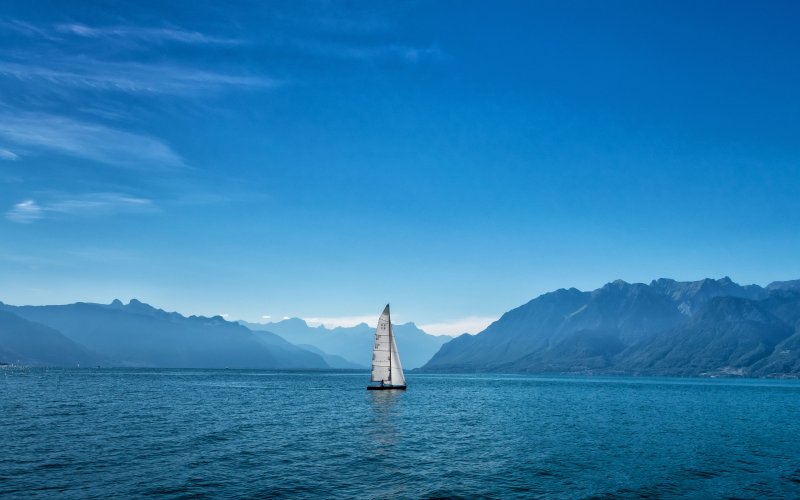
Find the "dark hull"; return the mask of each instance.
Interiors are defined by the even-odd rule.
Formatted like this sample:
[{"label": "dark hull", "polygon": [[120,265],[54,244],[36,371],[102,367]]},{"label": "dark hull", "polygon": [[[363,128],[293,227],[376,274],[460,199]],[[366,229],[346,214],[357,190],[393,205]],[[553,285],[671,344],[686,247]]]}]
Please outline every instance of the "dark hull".
[{"label": "dark hull", "polygon": [[382,386],[367,386],[367,390],[406,390],[406,386],[391,386],[386,385]]}]

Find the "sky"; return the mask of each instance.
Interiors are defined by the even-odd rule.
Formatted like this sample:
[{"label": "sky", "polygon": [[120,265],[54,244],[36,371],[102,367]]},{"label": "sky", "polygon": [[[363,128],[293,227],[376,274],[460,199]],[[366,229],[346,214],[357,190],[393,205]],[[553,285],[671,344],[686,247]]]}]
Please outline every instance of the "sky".
[{"label": "sky", "polygon": [[662,276],[682,280],[729,276],[737,282],[762,284],[800,276],[800,2],[633,1],[239,2],[27,2],[11,0],[0,4],[0,300],[13,304],[47,304],[136,298],[166,310],[262,322],[297,316],[331,326],[375,321],[387,301],[397,322],[412,321],[435,334],[475,333],[505,312],[553,289],[574,287],[588,291],[616,279],[643,283]]}]

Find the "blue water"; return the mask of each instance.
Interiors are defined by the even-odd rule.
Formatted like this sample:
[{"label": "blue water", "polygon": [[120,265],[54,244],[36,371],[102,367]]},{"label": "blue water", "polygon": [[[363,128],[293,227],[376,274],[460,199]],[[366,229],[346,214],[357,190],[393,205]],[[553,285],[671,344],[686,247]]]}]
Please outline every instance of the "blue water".
[{"label": "blue water", "polygon": [[365,391],[367,373],[291,373],[214,370],[59,370],[0,368],[0,497],[89,498],[165,496],[247,498],[259,497],[386,498],[452,497],[641,498],[647,497],[740,498],[800,497],[800,383],[789,381],[542,377],[478,375],[410,375],[408,392]]}]

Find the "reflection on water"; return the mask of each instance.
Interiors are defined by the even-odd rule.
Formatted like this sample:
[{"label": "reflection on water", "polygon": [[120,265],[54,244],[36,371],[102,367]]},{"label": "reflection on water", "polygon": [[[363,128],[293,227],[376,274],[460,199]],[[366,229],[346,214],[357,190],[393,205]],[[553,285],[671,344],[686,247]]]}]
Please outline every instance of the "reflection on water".
[{"label": "reflection on water", "polygon": [[390,448],[393,444],[397,443],[400,437],[400,433],[397,420],[399,415],[398,404],[403,396],[403,391],[391,390],[378,390],[376,391],[366,391],[370,404],[372,417],[369,423],[368,431],[368,435],[375,445],[374,450],[376,455],[385,455],[390,453]]}]

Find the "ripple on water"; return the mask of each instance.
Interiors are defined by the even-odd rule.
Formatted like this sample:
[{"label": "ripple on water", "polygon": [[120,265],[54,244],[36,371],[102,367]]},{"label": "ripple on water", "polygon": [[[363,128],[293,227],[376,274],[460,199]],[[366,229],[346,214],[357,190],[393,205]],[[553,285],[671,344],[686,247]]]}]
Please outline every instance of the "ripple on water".
[{"label": "ripple on water", "polygon": [[0,495],[50,498],[127,497],[456,498],[643,498],[714,497],[786,498],[800,496],[800,451],[797,444],[800,382],[543,377],[488,375],[409,375],[409,391],[365,391],[366,373],[292,373],[226,370],[45,370],[4,368],[0,384],[3,400],[0,422],[5,448],[0,457]]}]

